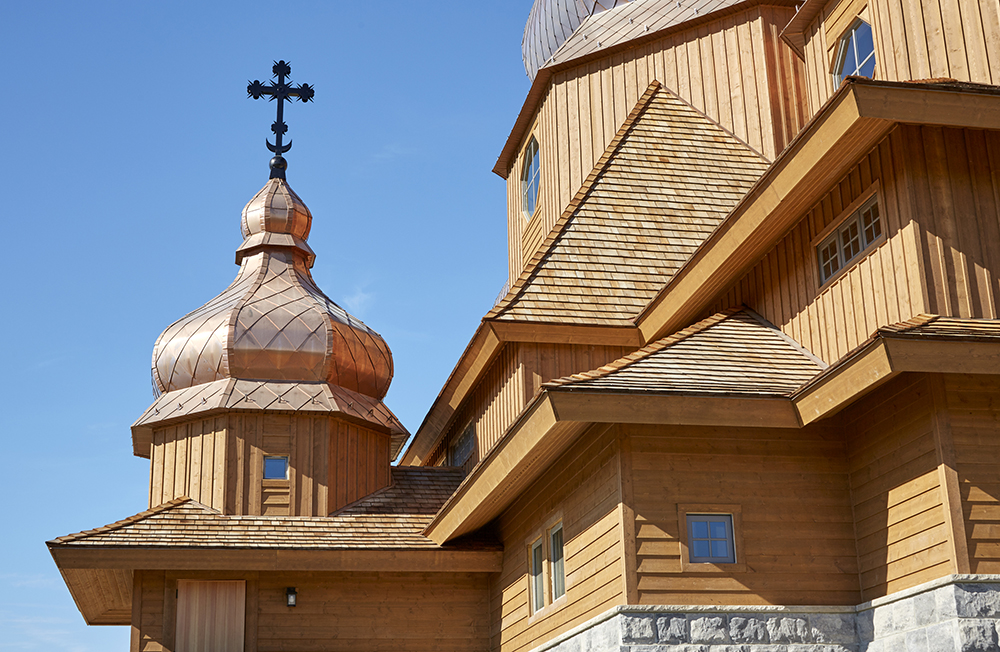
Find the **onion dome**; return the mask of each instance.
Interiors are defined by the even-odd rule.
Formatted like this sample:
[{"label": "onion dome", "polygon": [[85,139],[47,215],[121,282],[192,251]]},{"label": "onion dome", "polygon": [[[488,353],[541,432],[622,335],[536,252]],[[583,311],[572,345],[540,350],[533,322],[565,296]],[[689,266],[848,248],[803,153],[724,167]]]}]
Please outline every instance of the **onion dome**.
[{"label": "onion dome", "polygon": [[529,15],[522,42],[522,57],[527,74],[533,81],[539,68],[543,67],[559,48],[586,19],[593,15],[626,3],[630,0],[535,0]]},{"label": "onion dome", "polygon": [[325,382],[380,400],[387,393],[393,373],[391,353],[383,338],[325,296],[316,285],[309,270],[315,257],[306,241],[311,227],[311,212],[282,178],[272,178],[243,209],[241,224],[244,241],[235,254],[240,270],[232,284],[214,299],[170,325],[159,337],[154,347],[152,365],[153,385],[159,394],[228,378],[289,382]]}]

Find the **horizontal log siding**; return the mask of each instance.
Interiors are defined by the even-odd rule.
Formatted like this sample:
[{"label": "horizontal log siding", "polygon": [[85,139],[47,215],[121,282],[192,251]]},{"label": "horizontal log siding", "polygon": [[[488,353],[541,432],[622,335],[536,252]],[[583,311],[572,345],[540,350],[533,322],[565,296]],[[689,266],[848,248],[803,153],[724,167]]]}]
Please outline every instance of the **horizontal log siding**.
[{"label": "horizontal log siding", "polygon": [[1000,380],[992,376],[967,376],[955,375],[946,377],[945,385],[956,458],[956,466],[962,503],[971,573],[1000,573],[1000,456]]},{"label": "horizontal log siding", "polygon": [[873,392],[853,406],[845,416],[854,510],[856,520],[863,600],[869,600],[911,587],[952,572],[953,562],[936,449],[934,404],[927,377],[905,374]]},{"label": "horizontal log siding", "polygon": [[[945,78],[1000,85],[1000,5],[994,0],[872,0],[868,3],[845,0],[827,8],[805,31],[806,80],[810,114],[814,114],[835,90],[832,72],[841,36],[857,16],[872,24],[875,43],[876,69],[874,78],[895,81]],[[850,9],[849,15],[841,9]]]},{"label": "horizontal log siding", "polygon": [[[622,426],[630,442],[637,559],[637,585],[640,604],[854,604],[861,602],[845,446],[838,427],[826,425],[794,430],[653,426]],[[743,539],[743,570],[701,571],[682,569],[680,504],[740,505],[743,523],[736,535]]]},{"label": "horizontal log siding", "polygon": [[[714,310],[742,304],[750,306],[826,362],[833,363],[870,336],[878,327],[907,319],[922,312],[964,317],[996,317],[1000,272],[1000,218],[997,201],[1000,191],[1000,137],[992,132],[905,126],[895,129],[813,207],[796,227],[779,240],[772,250],[714,306]],[[821,289],[814,239],[836,220],[846,217],[843,212],[876,181],[880,183],[879,202],[887,240],[853,263],[849,270]]]},{"label": "horizontal log siding", "polygon": [[[526,134],[508,175],[508,236],[511,249],[509,281],[514,282],[603,153],[650,82],[656,80],[772,160],[808,120],[803,63],[777,35],[795,12],[791,7],[755,7],[555,74],[537,110],[535,126]],[[541,181],[538,212],[529,222],[521,209],[521,177],[524,149],[533,134],[540,144]]]},{"label": "horizontal log siding", "polygon": [[[622,574],[622,546],[620,534],[618,461],[617,442],[612,432],[596,427],[586,433],[496,521],[495,527],[504,544],[503,570],[491,580],[491,649],[505,652],[529,650],[625,601]],[[530,613],[528,564],[529,546],[536,537],[546,536],[548,528],[561,521],[564,529],[566,596],[559,601],[534,614]]]}]

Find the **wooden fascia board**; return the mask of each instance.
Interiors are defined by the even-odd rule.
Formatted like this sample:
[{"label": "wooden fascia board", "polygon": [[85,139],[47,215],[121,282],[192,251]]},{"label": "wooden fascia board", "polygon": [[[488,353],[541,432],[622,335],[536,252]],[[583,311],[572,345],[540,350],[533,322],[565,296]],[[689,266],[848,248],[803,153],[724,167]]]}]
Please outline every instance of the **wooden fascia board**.
[{"label": "wooden fascia board", "polygon": [[571,421],[588,422],[739,427],[799,428],[800,424],[795,408],[787,397],[743,397],[716,395],[698,395],[627,393],[571,390],[567,391],[552,390],[551,401],[559,418]]},{"label": "wooden fascia board", "polygon": [[903,123],[961,128],[1000,130],[1000,94],[995,87],[968,87],[961,89],[944,85],[921,85],[902,83],[861,82],[856,84],[856,98],[859,114],[867,118]]},{"label": "wooden fascia board", "polygon": [[503,343],[490,324],[483,322],[463,353],[441,391],[422,422],[413,439],[400,458],[399,465],[419,465],[425,462],[427,457],[436,449],[462,402],[488,367],[489,364],[498,353]]},{"label": "wooden fascia board", "polygon": [[968,340],[947,340],[927,338],[894,337],[890,335],[877,338],[865,346],[854,356],[831,369],[792,396],[801,423],[806,424],[833,415],[862,396],[899,374],[908,372],[1000,375],[1000,342]]},{"label": "wooden fascia board", "polygon": [[346,550],[312,549],[222,549],[80,546],[53,546],[49,550],[60,569],[150,569],[195,571],[200,570],[292,571],[425,572],[497,572],[502,569],[502,551],[495,550],[462,551],[458,550]]},{"label": "wooden fascia board", "polygon": [[425,536],[440,544],[484,526],[506,507],[560,455],[588,424],[560,422],[547,393],[543,392],[529,406],[505,436],[473,470],[459,488],[445,504],[424,532]]},{"label": "wooden fascia board", "polygon": [[853,401],[897,375],[899,371],[893,368],[884,340],[875,340],[862,349],[858,354],[841,364],[829,369],[815,381],[809,383],[793,395],[792,400],[801,422],[805,425],[834,414]]},{"label": "wooden fascia board", "polygon": [[521,342],[621,346],[640,348],[643,344],[639,329],[633,326],[616,327],[612,326],[598,326],[566,324],[538,323],[497,319],[488,321],[495,333],[502,342]]},{"label": "wooden fascia board", "polygon": [[781,32],[780,37],[804,59],[804,49],[805,45],[804,32],[822,11],[830,0],[807,0],[798,8],[797,12]]}]

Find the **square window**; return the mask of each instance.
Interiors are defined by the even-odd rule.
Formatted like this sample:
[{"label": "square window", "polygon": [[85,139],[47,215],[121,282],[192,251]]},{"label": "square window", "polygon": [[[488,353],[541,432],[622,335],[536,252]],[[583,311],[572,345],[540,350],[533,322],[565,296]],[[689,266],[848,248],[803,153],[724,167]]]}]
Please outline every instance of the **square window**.
[{"label": "square window", "polygon": [[691,563],[736,563],[732,514],[687,514],[688,538]]},{"label": "square window", "polygon": [[263,480],[276,479],[284,480],[288,479],[288,456],[264,456]]}]

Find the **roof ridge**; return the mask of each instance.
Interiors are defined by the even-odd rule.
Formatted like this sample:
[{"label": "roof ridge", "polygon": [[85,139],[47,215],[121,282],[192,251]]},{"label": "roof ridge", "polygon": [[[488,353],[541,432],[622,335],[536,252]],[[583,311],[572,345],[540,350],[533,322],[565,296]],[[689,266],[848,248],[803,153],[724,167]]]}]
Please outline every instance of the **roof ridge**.
[{"label": "roof ridge", "polygon": [[181,496],[126,518],[103,526],[56,538],[48,543],[68,543],[81,540],[95,535],[108,533],[134,524],[151,517],[176,508],[184,504],[189,503],[199,506],[208,511],[219,514],[220,512],[187,496]]},{"label": "roof ridge", "polygon": [[631,130],[639,116],[647,109],[654,96],[663,86],[655,79],[649,85],[623,123],[574,196],[555,223],[542,243],[533,254],[525,268],[511,287],[508,293],[483,319],[488,320],[495,319],[517,299],[522,295],[532,277],[539,269],[546,256],[564,232],[567,225],[593,187],[598,178],[606,170],[625,137]]},{"label": "roof ridge", "polygon": [[943,317],[941,315],[926,313],[920,313],[907,320],[893,323],[885,326],[879,327],[873,335],[892,334],[897,334],[904,333],[937,321]]},{"label": "roof ridge", "polygon": [[554,388],[568,385],[583,381],[606,377],[686,339],[726,320],[741,312],[746,312],[744,305],[723,310],[670,335],[655,341],[631,353],[594,370],[570,375],[543,383],[542,387],[549,388]]}]

